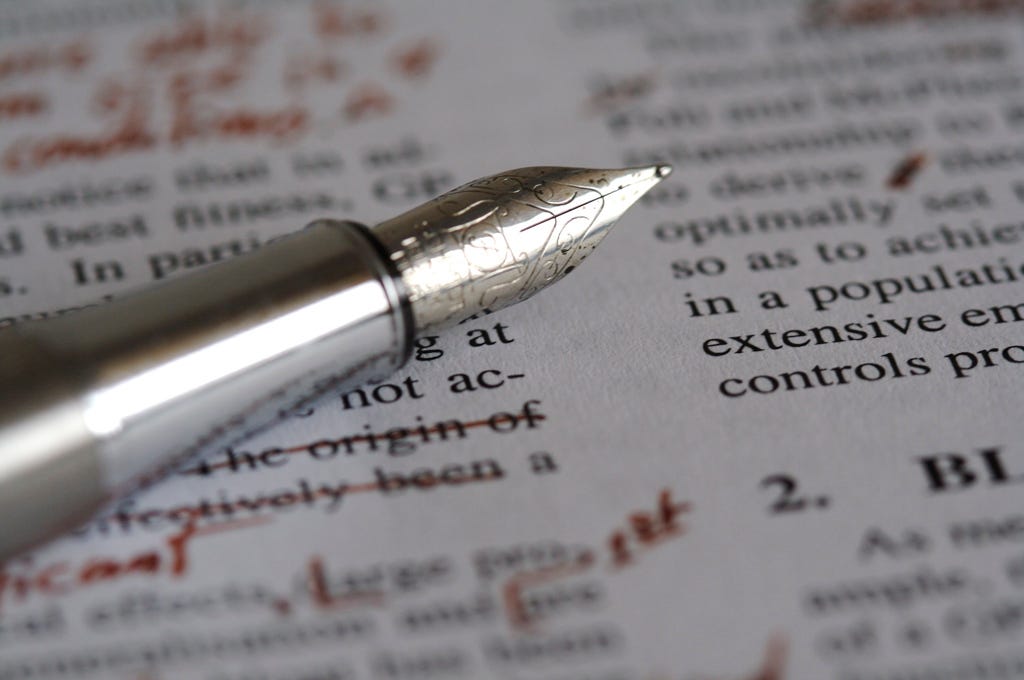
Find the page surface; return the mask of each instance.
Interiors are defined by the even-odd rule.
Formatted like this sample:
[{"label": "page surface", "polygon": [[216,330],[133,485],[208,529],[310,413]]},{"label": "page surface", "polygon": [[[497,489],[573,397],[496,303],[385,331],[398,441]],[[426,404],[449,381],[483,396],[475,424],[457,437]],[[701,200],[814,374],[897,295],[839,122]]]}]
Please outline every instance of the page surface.
[{"label": "page surface", "polygon": [[230,451],[220,451],[0,572],[0,679],[93,678],[238,680],[482,678],[581,680],[1024,678],[1021,372],[1024,368],[1024,223],[1024,107],[1019,6],[1015,4],[622,0],[416,3],[203,3],[109,0],[83,3],[4,3],[0,16],[0,325],[57,315],[241,254],[324,215],[374,224],[473,178],[529,164],[603,167],[671,162],[676,171],[632,210],[578,272],[529,301],[418,341],[411,363],[384,383],[336,394]]}]

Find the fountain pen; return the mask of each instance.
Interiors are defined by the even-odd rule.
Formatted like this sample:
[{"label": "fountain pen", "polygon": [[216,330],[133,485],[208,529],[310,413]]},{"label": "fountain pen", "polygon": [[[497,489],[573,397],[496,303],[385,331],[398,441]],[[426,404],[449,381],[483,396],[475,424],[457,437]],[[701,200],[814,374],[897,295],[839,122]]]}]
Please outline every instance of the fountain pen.
[{"label": "fountain pen", "polygon": [[149,484],[196,456],[233,444],[332,391],[385,377],[406,362],[416,335],[427,333],[526,299],[571,272],[593,251],[618,218],[671,170],[668,165],[614,170],[538,167],[517,169],[476,180],[372,228],[350,221],[322,219],[249,253],[100,305],[52,319],[25,323],[0,331],[0,562],[81,524],[110,501]]}]

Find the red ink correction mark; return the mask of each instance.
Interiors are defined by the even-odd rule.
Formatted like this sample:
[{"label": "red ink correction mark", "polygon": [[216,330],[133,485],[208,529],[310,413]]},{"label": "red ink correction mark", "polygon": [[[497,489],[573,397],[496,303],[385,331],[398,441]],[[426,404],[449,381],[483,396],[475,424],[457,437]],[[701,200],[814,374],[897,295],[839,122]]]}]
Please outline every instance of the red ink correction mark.
[{"label": "red ink correction mark", "polygon": [[108,77],[99,81],[93,94],[91,105],[94,112],[102,116],[112,114],[131,112],[135,115],[140,116],[148,112],[151,107],[150,102],[152,95],[150,84],[146,80],[141,78],[130,79]]},{"label": "red ink correction mark", "polygon": [[170,139],[173,146],[181,146],[187,142],[213,138],[225,140],[266,139],[279,144],[296,139],[308,128],[311,117],[310,113],[305,107],[288,105],[276,110],[261,110],[246,108],[239,108],[214,115],[206,118],[178,117]]},{"label": "red ink correction mark", "polygon": [[9,172],[16,173],[26,172],[73,160],[98,161],[130,153],[149,150],[156,146],[157,138],[144,118],[128,115],[112,129],[94,134],[75,134],[59,133],[40,138],[25,137],[17,139],[5,149],[2,158],[3,167]]},{"label": "red ink correction mark", "polygon": [[3,152],[2,163],[5,170],[14,173],[26,172],[70,161],[96,161],[151,149],[157,145],[157,136],[150,123],[151,114],[146,83],[140,80],[129,82],[109,78],[101,80],[91,101],[93,110],[109,120],[104,130],[93,133],[79,133],[59,132],[38,137],[17,137]]},{"label": "red ink correction mark", "polygon": [[588,100],[587,109],[593,113],[605,113],[647,97],[654,91],[657,81],[655,73],[650,72],[626,76],[600,83]]},{"label": "red ink correction mark", "polygon": [[0,81],[30,76],[36,77],[48,72],[59,72],[77,74],[92,61],[92,50],[85,40],[75,40],[68,43],[52,46],[37,46],[16,49],[0,53]]},{"label": "red ink correction mark", "polygon": [[928,160],[927,154],[923,152],[915,152],[910,154],[900,161],[893,170],[887,181],[887,188],[894,190],[903,190],[908,189],[919,174],[924,168]]},{"label": "red ink correction mark", "polygon": [[676,503],[672,501],[671,490],[665,489],[659,493],[657,507],[654,512],[641,511],[630,514],[627,527],[613,532],[608,539],[608,545],[611,555],[613,568],[621,569],[633,563],[638,553],[652,548],[668,539],[680,536],[685,532],[685,526],[679,520],[679,516],[690,511],[692,506],[687,502]]},{"label": "red ink correction mark", "polygon": [[160,29],[141,40],[138,47],[138,52],[144,64],[158,66],[198,57],[213,52],[236,52],[250,50],[263,44],[270,32],[269,22],[261,15],[237,12],[225,12],[215,18],[197,17],[185,17],[168,27]]},{"label": "red ink correction mark", "polygon": [[267,522],[268,518],[260,517],[221,522],[197,527],[195,516],[177,532],[167,537],[163,546],[146,550],[126,556],[98,556],[87,558],[78,563],[60,561],[36,568],[29,562],[27,566],[3,565],[0,569],[0,609],[9,601],[22,602],[33,596],[53,597],[63,595],[92,586],[133,576],[181,578],[189,572],[189,545],[194,538],[249,527]]},{"label": "red ink correction mark", "polygon": [[433,40],[423,39],[408,47],[400,49],[394,56],[394,64],[401,75],[411,78],[418,78],[427,75],[439,56],[439,47]]},{"label": "red ink correction mark", "polygon": [[787,639],[779,633],[770,638],[766,646],[761,668],[752,676],[752,680],[780,680],[784,679],[788,648]]},{"label": "red ink correction mark", "polygon": [[[739,678],[720,676],[713,680],[784,680],[786,663],[788,652],[788,644],[784,635],[774,634],[769,639],[766,645],[760,665],[751,674],[737,677]],[[672,676],[661,674],[650,675],[647,680],[671,680]],[[697,676],[702,680],[711,680],[706,676]]]},{"label": "red ink correction mark", "polygon": [[238,57],[212,67],[204,69],[194,68],[179,70],[170,75],[167,86],[167,91],[173,105],[179,104],[192,97],[201,94],[220,94],[229,92],[242,83],[247,74],[245,59]]},{"label": "red ink correction mark", "polygon": [[[629,515],[627,528],[614,531],[608,539],[608,556],[610,568],[619,570],[633,563],[638,553],[649,550],[669,539],[683,535],[686,527],[678,521],[681,515],[692,510],[689,502],[673,502],[671,489],[664,489],[659,492],[656,510],[635,512]],[[523,596],[528,588],[582,573],[597,564],[596,555],[585,551],[573,562],[518,573],[509,578],[502,591],[505,610],[510,626],[516,630],[529,631],[535,622],[527,611]]]},{"label": "red ink correction mark", "polygon": [[742,680],[784,680],[786,663],[788,654],[788,644],[784,635],[774,634],[768,639],[760,666],[750,675],[742,676]]},{"label": "red ink correction mark", "polygon": [[514,575],[505,583],[502,594],[502,598],[509,623],[512,628],[522,631],[531,631],[534,622],[523,601],[523,595],[526,589],[584,572],[591,568],[595,562],[594,553],[584,552],[573,562],[518,573]]},{"label": "red ink correction mark", "polygon": [[283,74],[284,86],[290,90],[302,90],[311,85],[329,86],[339,82],[346,77],[350,70],[348,62],[328,52],[319,51],[311,53],[303,53],[291,55],[286,60]]},{"label": "red ink correction mark", "polygon": [[34,92],[11,93],[0,95],[0,121],[33,117],[45,113],[49,107],[49,100],[43,92],[33,91]]},{"label": "red ink correction mark", "polygon": [[[358,443],[370,443],[374,444],[387,441],[388,437],[386,433],[370,433],[331,440],[324,440],[283,448],[275,453],[294,455],[304,453],[309,453],[319,447],[332,447],[339,448]],[[193,468],[181,471],[182,475],[207,475],[218,469],[232,467],[231,460],[215,463],[203,462]],[[522,421],[533,422],[545,421],[547,417],[539,413],[528,413],[524,412],[519,414],[507,413],[502,421],[510,424]],[[485,427],[494,427],[496,421],[492,418],[464,422],[460,422],[461,430],[466,430]],[[413,434],[429,435],[450,432],[453,430],[443,423],[436,426],[416,429]]]},{"label": "red ink correction mark", "polygon": [[332,593],[325,572],[322,557],[314,556],[309,559],[308,566],[309,589],[314,605],[320,608],[334,611],[351,607],[370,606],[382,606],[384,602],[384,592],[377,590],[369,590],[352,593],[336,594]]},{"label": "red ink correction mark", "polygon": [[1024,7],[1018,0],[818,0],[806,4],[808,22],[812,25],[826,25],[865,26],[921,19],[950,18],[960,16],[1002,16],[1023,11]]},{"label": "red ink correction mark", "polygon": [[[149,509],[139,513],[120,513],[116,516],[119,522],[126,523],[134,522],[143,523],[150,522],[156,517],[163,517],[168,520],[175,521],[182,515],[210,517],[219,515],[230,516],[237,511],[257,512],[262,509],[272,507],[274,496],[262,495],[252,499],[244,499],[233,502],[208,503],[204,506],[197,505],[193,506],[185,505],[167,509]],[[503,474],[486,473],[478,476],[444,480],[433,479],[416,482],[416,488],[423,489],[439,486],[463,486],[478,483],[497,481],[503,478]],[[382,490],[382,484],[377,481],[342,485],[344,494],[372,492]],[[310,499],[334,499],[338,489],[330,491],[320,490],[310,492]],[[297,505],[301,501],[296,495],[287,505]],[[268,517],[260,517],[261,521],[269,521]]]},{"label": "red ink correction mark", "polygon": [[[309,6],[316,41],[313,48],[300,45],[297,53],[279,64],[285,101],[270,106],[234,102],[230,98],[243,95],[243,86],[251,77],[259,54],[275,36],[274,15],[233,9],[213,16],[188,15],[154,30],[145,29],[131,45],[131,72],[116,79],[108,75],[97,83],[90,113],[100,116],[103,124],[87,132],[58,130],[17,138],[5,146],[0,157],[0,168],[11,174],[23,174],[67,163],[95,163],[165,145],[173,149],[215,141],[238,142],[261,141],[281,145],[294,143],[316,129],[331,131],[339,120],[355,123],[391,114],[397,109],[402,86],[430,75],[441,51],[436,42],[425,38],[399,42],[363,80],[341,91],[338,83],[349,76],[350,64],[337,50],[359,50],[365,41],[381,42],[387,22],[383,14],[372,7],[361,8],[345,3],[319,3]],[[0,79],[58,70],[79,70],[93,58],[85,43],[73,42],[63,46],[0,53]],[[42,114],[49,103],[44,99],[10,97],[0,104],[0,120]],[[317,127],[316,111],[296,99],[313,84],[326,92],[338,92],[337,101],[326,105],[324,127]]]},{"label": "red ink correction mark", "polygon": [[355,8],[336,3],[318,2],[313,6],[313,28],[318,37],[322,40],[330,42],[356,37],[372,35],[381,32],[386,24],[385,14],[375,9],[363,8]]},{"label": "red ink correction mark", "polygon": [[343,108],[343,113],[346,119],[353,122],[363,120],[373,116],[389,114],[393,109],[395,104],[394,97],[383,87],[375,83],[364,83],[355,87],[346,98]]}]

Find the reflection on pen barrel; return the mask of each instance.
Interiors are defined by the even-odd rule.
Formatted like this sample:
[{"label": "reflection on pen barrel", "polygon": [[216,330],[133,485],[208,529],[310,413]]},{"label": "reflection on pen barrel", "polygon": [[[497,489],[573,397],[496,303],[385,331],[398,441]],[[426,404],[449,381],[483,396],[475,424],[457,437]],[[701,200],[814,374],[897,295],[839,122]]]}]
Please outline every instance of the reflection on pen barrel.
[{"label": "reflection on pen barrel", "polygon": [[21,325],[0,334],[0,560],[75,526],[113,497],[157,477],[195,453],[230,444],[279,419],[283,413],[327,390],[386,376],[406,361],[413,331],[401,283],[368,231],[355,223],[323,220],[251,254],[63,318]]}]

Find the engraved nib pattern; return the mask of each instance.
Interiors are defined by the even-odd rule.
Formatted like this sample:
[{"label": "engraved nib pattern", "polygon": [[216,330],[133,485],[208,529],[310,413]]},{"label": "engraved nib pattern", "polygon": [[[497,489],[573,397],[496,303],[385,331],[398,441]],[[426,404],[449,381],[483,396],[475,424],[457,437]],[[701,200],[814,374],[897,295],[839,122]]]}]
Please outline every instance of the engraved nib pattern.
[{"label": "engraved nib pattern", "polygon": [[418,333],[457,323],[485,309],[492,311],[525,299],[572,271],[592,252],[623,213],[672,170],[665,165],[615,170],[597,170],[555,167],[534,167],[517,169],[468,183],[412,210],[376,226],[373,231],[385,247],[407,287]]}]

